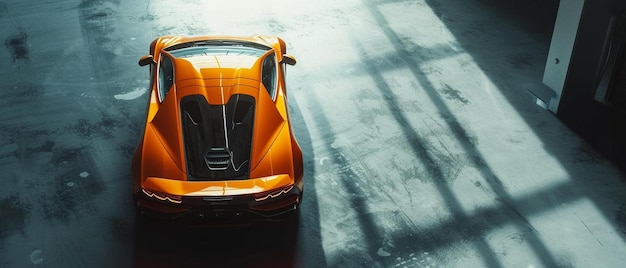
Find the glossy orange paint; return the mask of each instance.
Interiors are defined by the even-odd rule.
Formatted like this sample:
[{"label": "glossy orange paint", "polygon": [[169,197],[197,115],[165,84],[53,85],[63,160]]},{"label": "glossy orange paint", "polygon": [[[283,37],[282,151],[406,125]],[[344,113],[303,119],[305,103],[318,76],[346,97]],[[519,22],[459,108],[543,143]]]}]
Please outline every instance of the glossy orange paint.
[{"label": "glossy orange paint", "polygon": [[[283,58],[286,54],[285,42],[278,37],[260,36],[243,37],[225,36],[166,36],[155,39],[150,46],[150,55],[144,56],[140,62],[149,63],[150,69],[151,84],[144,131],[134,154],[132,162],[133,191],[136,197],[139,195],[163,197],[159,200],[179,200],[185,197],[201,197],[259,195],[275,193],[277,189],[295,186],[301,195],[303,186],[303,175],[302,152],[294,136],[289,117]],[[224,106],[235,93],[254,97],[255,107],[249,163],[249,177],[230,180],[190,180],[185,150],[183,129],[181,121],[181,101],[184,97],[192,95],[204,96],[209,105]],[[268,48],[261,56],[213,55],[175,58],[168,49],[175,45],[212,40],[222,40],[252,43]],[[161,57],[171,57],[174,70],[173,84],[163,99],[159,97],[158,66]],[[277,85],[274,99],[268,92],[261,80],[263,58],[276,56],[277,68]],[[296,203],[301,199],[298,195]]]}]

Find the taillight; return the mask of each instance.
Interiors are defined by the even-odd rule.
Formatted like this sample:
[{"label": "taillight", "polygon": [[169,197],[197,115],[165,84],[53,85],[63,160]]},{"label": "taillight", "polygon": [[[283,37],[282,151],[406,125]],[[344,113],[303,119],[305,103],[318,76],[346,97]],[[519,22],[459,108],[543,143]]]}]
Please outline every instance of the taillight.
[{"label": "taillight", "polygon": [[255,194],[255,201],[259,202],[262,201],[269,199],[275,198],[283,194],[289,193],[292,189],[293,189],[294,185],[287,185],[289,186],[282,187],[277,190],[276,190],[269,192],[264,192]]},{"label": "taillight", "polygon": [[161,193],[156,193],[149,191],[145,189],[142,189],[142,192],[148,197],[157,199],[161,201],[168,201],[172,203],[178,204],[182,203],[182,199],[180,196],[168,195]]}]

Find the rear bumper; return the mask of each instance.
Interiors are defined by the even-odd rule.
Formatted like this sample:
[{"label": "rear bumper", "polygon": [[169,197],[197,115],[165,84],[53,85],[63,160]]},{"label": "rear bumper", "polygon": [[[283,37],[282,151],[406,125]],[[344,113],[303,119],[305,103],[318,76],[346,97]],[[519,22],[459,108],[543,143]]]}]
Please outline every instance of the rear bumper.
[{"label": "rear bumper", "polygon": [[180,198],[172,198],[156,193],[141,191],[135,195],[137,209],[144,215],[154,219],[167,221],[202,225],[248,223],[268,221],[279,221],[286,218],[299,208],[302,192],[296,185],[271,191],[255,194],[220,196],[184,196]]}]

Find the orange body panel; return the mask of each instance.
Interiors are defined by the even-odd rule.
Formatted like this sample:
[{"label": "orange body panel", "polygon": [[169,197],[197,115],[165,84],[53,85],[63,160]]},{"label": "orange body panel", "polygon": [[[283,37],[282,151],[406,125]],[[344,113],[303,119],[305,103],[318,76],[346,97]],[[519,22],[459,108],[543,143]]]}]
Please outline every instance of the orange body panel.
[{"label": "orange body panel", "polygon": [[[284,71],[280,63],[285,53],[285,46],[283,41],[276,37],[184,36],[168,36],[155,39],[151,45],[150,54],[152,60],[150,74],[152,80],[143,136],[135,152],[132,169],[134,194],[139,195],[142,191],[149,196],[174,196],[159,200],[177,200],[183,197],[202,196],[227,196],[250,195],[273,191],[292,185],[302,192],[302,152],[293,134],[289,120]],[[189,96],[206,99],[206,106],[224,113],[223,121],[216,121],[212,123],[215,127],[219,126],[226,133],[232,130],[227,127],[226,105],[232,97],[246,96],[254,99],[254,113],[249,159],[243,162],[249,169],[246,178],[226,178],[198,179],[191,175],[188,161],[191,154],[185,150],[197,145],[186,143],[183,122],[187,115],[191,123],[197,124],[189,112],[182,113],[182,103]],[[173,54],[173,46],[197,42],[208,42],[216,40],[249,43],[267,48],[258,55],[211,54],[177,58]],[[261,78],[264,58],[276,56],[276,92],[273,99]],[[172,84],[166,93],[159,93],[159,63],[162,57],[169,57],[173,63],[174,74]],[[231,152],[230,158],[233,170],[238,171]],[[224,134],[227,148],[229,135]],[[205,163],[211,169],[209,162]]]}]

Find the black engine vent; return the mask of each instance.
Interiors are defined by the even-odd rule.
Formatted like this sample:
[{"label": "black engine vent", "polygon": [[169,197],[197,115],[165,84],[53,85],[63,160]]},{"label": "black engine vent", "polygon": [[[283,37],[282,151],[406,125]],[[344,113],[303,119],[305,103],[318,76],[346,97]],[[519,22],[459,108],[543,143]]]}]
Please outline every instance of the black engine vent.
[{"label": "black engine vent", "polygon": [[207,166],[210,170],[223,170],[227,169],[230,163],[230,154],[228,148],[211,148],[205,155],[205,162]]},{"label": "black engine vent", "polygon": [[247,179],[249,174],[251,149],[255,109],[255,100],[252,96],[240,94],[233,94],[225,105],[213,105],[208,103],[203,95],[191,95],[183,97],[180,104],[181,120],[188,176],[188,180],[198,181],[207,180],[227,180]]}]

